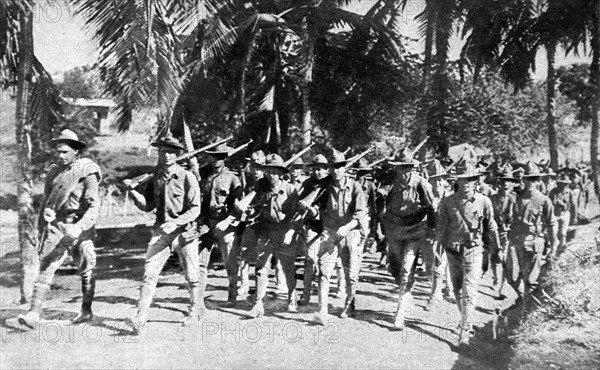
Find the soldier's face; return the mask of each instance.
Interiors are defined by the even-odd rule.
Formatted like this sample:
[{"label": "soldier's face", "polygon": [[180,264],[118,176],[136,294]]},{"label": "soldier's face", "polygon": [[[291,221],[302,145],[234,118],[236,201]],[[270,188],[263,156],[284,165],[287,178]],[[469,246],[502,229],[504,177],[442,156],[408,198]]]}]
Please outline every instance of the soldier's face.
[{"label": "soldier's face", "polygon": [[513,183],[509,181],[502,181],[502,190],[503,188],[505,192],[509,192],[511,191],[513,187]]},{"label": "soldier's face", "polygon": [[251,168],[253,176],[257,179],[262,178],[264,175],[264,173],[260,166],[255,165],[251,165]]},{"label": "soldier's face", "polygon": [[280,181],[283,175],[283,171],[280,169],[272,167],[268,167],[266,168],[265,168],[264,172],[268,180],[273,184],[274,184]]},{"label": "soldier's face", "polygon": [[169,166],[175,163],[175,159],[176,159],[179,151],[178,150],[166,147],[159,147],[158,152],[158,164],[164,166]]},{"label": "soldier's face", "polygon": [[339,166],[341,167],[333,168],[334,179],[338,181],[342,180],[346,172],[345,167],[343,166]]},{"label": "soldier's face", "polygon": [[59,163],[66,166],[71,164],[75,161],[78,151],[66,144],[58,144],[55,150],[58,157]]},{"label": "soldier's face", "polygon": [[524,185],[526,190],[531,192],[532,191],[537,190],[538,186],[539,179],[535,178],[525,178],[523,179]]},{"label": "soldier's face", "polygon": [[408,182],[410,178],[413,171],[413,167],[411,166],[397,166],[395,170],[398,177],[404,182]]},{"label": "soldier's face", "polygon": [[303,171],[302,169],[295,169],[292,173],[292,178],[294,179],[298,179],[302,177]]},{"label": "soldier's face", "polygon": [[329,171],[327,167],[321,166],[317,166],[313,167],[313,177],[319,180],[320,180],[326,177],[329,173]]},{"label": "soldier's face", "polygon": [[459,178],[457,181],[459,188],[459,192],[464,195],[468,196],[474,193],[477,185],[478,179],[476,178]]},{"label": "soldier's face", "polygon": [[429,181],[433,188],[437,195],[441,194],[441,190],[444,189],[445,185],[445,180],[442,178],[444,177],[433,177],[435,178],[430,178]]}]

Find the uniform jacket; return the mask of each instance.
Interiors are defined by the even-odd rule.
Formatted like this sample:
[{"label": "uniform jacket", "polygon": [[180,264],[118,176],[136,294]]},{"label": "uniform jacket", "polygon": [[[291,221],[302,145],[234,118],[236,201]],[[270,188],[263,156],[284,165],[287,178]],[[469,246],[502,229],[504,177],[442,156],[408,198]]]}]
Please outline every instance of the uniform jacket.
[{"label": "uniform jacket", "polygon": [[240,180],[237,175],[224,166],[219,172],[208,174],[202,178],[200,185],[202,193],[202,208],[201,213],[203,218],[215,220],[222,220],[226,218],[234,211],[234,207],[235,201],[241,199],[243,191]]}]

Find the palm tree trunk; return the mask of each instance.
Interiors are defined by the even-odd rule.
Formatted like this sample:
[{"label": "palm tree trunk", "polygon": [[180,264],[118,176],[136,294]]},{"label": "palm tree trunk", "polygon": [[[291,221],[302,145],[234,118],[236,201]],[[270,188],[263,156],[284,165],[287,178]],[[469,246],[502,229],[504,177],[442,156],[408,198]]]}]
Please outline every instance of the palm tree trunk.
[{"label": "palm tree trunk", "polygon": [[306,62],[301,89],[302,99],[302,121],[301,125],[302,141],[302,146],[305,147],[311,144],[312,138],[311,139],[312,121],[312,112],[310,104],[310,90],[312,83],[312,77],[315,57],[314,52],[314,36],[311,32],[308,19],[304,18],[302,26],[306,45],[305,48],[306,52],[305,57]]},{"label": "palm tree trunk", "polygon": [[19,54],[16,120],[16,135],[18,148],[17,159],[20,166],[20,176],[18,180],[18,231],[21,254],[21,259],[23,278],[21,285],[21,303],[29,302],[33,292],[33,284],[37,275],[39,262],[36,245],[37,233],[34,220],[32,167],[31,124],[31,95],[33,88],[32,76],[33,72],[33,15],[30,9],[26,9],[21,24],[21,29],[19,35]]},{"label": "palm tree trunk", "polygon": [[592,44],[593,56],[591,65],[590,75],[595,91],[594,98],[592,102],[592,121],[591,134],[590,151],[592,171],[592,175],[594,183],[594,190],[598,199],[600,199],[600,169],[599,156],[600,120],[600,32],[600,2],[596,2],[596,7],[595,11],[596,15],[594,20],[595,22],[592,27]]},{"label": "palm tree trunk", "polygon": [[556,125],[556,80],[555,65],[556,41],[551,41],[546,44],[548,70],[547,73],[547,104],[546,108],[547,114],[547,131],[549,144],[550,158],[550,164],[552,169],[556,172],[558,169],[558,147]]}]

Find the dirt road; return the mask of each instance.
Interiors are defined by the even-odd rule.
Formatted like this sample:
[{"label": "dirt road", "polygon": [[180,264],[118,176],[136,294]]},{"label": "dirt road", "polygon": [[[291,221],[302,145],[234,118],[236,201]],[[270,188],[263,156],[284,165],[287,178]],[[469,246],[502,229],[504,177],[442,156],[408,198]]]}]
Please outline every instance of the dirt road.
[{"label": "dirt road", "polygon": [[[207,300],[209,312],[204,322],[193,328],[182,327],[179,323],[187,307],[188,293],[183,277],[176,272],[163,274],[159,282],[149,321],[142,335],[136,338],[125,328],[124,319],[133,314],[143,270],[144,235],[130,231],[122,238],[103,239],[98,246],[98,280],[94,311],[98,318],[90,325],[71,326],[67,321],[78,313],[80,301],[79,277],[71,270],[61,270],[57,276],[50,296],[45,306],[45,320],[36,330],[26,332],[7,326],[6,320],[25,311],[26,307],[10,305],[18,298],[18,253],[6,249],[1,262],[0,283],[1,354],[0,368],[207,368],[224,367],[247,368],[339,368],[451,368],[455,367],[496,368],[505,363],[504,354],[494,350],[493,345],[476,345],[467,353],[459,353],[456,346],[458,339],[454,331],[460,316],[454,304],[444,301],[434,311],[424,311],[425,299],[429,289],[421,277],[414,287],[414,307],[408,315],[409,323],[403,332],[392,330],[396,296],[391,276],[383,269],[377,267],[378,254],[366,254],[362,267],[357,306],[357,318],[338,319],[344,300],[333,299],[332,321],[325,327],[313,325],[311,320],[317,309],[317,297],[313,295],[310,305],[295,314],[285,312],[285,300],[272,298],[266,304],[266,316],[260,319],[248,319],[244,312],[252,307],[250,302],[242,301],[236,309],[221,308],[227,296],[225,270],[211,271]],[[477,319],[482,325],[492,319],[491,313],[497,305],[505,307],[515,299],[511,290],[504,301],[493,300],[489,274],[480,287],[480,298],[477,305]],[[486,339],[491,335],[483,328],[476,336]]]}]

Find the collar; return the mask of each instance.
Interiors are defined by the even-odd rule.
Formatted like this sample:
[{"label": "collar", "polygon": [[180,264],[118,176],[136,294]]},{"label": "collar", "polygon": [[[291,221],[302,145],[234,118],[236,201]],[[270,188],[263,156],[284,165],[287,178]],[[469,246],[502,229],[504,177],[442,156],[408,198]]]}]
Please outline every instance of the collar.
[{"label": "collar", "polygon": [[403,189],[414,187],[416,187],[420,179],[420,177],[413,172],[411,172],[410,177],[407,183],[405,184],[400,181],[398,176],[397,186],[398,186]]},{"label": "collar", "polygon": [[183,177],[184,173],[183,175],[184,170],[179,164],[175,164],[175,165],[171,167],[166,171],[162,171],[163,177],[169,179],[173,178],[177,179]]},{"label": "collar", "polygon": [[351,186],[351,184],[348,177],[344,176],[340,185],[339,186],[335,183],[335,179],[332,185],[333,188],[339,189],[350,190]]}]

